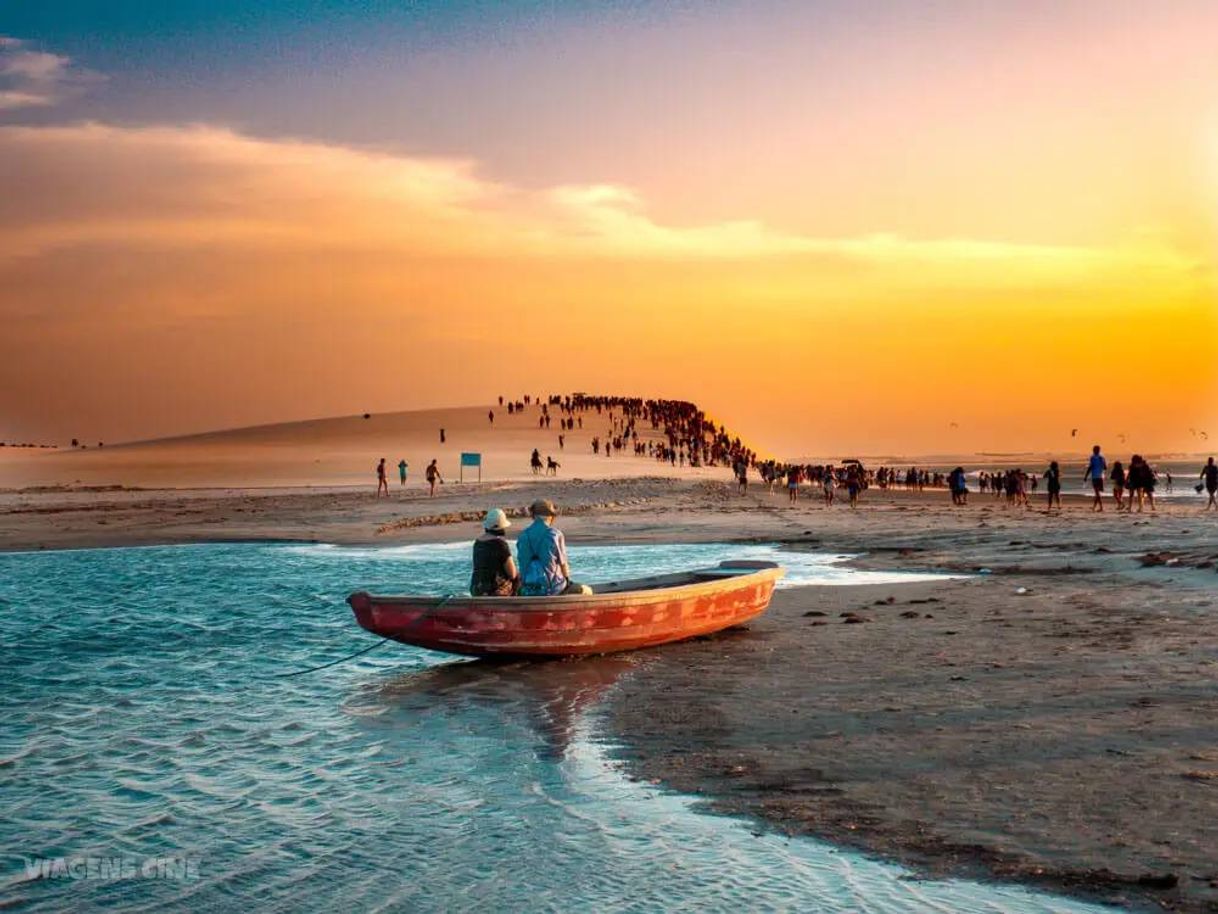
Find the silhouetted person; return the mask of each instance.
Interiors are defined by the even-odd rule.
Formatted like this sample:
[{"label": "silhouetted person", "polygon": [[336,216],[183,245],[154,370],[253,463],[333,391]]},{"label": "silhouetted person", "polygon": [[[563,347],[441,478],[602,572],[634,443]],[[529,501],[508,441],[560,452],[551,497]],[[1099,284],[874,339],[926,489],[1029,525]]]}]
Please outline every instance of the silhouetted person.
[{"label": "silhouetted person", "polygon": [[1060,469],[1057,461],[1052,461],[1048,469],[1044,472],[1043,476],[1047,481],[1047,496],[1048,500],[1047,505],[1048,510],[1052,510],[1055,504],[1059,511],[1061,510],[1060,490],[1061,491]]},{"label": "silhouetted person", "polygon": [[1114,462],[1111,473],[1111,478],[1113,485],[1113,494],[1118,512],[1124,507],[1123,495],[1127,480],[1126,472],[1122,462],[1118,460]]},{"label": "silhouetted person", "polygon": [[1103,499],[1104,483],[1107,467],[1107,463],[1101,453],[1101,448],[1098,444],[1093,446],[1093,450],[1088,462],[1088,467],[1084,475],[1084,484],[1090,478],[1093,487],[1094,495],[1092,510],[1103,512]]},{"label": "silhouetted person", "polygon": [[1205,510],[1207,511],[1211,509],[1218,510],[1218,467],[1215,463],[1215,459],[1211,456],[1201,471],[1200,475],[1205,490],[1208,494],[1208,500]]}]

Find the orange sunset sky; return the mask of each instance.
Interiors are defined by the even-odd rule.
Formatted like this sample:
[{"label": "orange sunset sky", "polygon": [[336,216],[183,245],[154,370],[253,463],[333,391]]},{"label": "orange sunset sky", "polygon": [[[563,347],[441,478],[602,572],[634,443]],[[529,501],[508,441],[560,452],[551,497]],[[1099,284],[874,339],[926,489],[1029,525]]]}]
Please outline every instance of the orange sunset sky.
[{"label": "orange sunset sky", "polygon": [[692,398],[776,455],[854,450],[874,454],[1077,448],[1069,433],[1153,451],[1205,451],[1199,430],[1218,438],[1218,52],[1218,5],[1206,2],[850,2],[659,4],[340,4],[220,3],[33,4],[0,17],[0,440],[118,440],[328,415],[489,402],[495,395],[583,390]]}]

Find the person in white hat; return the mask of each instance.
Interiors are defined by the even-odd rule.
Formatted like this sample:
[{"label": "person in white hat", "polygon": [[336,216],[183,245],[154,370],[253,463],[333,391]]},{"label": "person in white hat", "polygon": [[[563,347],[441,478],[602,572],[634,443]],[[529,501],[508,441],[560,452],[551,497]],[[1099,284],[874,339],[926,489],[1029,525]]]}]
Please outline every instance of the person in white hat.
[{"label": "person in white hat", "polygon": [[494,508],[488,511],[483,521],[483,534],[473,542],[473,569],[470,586],[472,596],[513,596],[519,587],[519,576],[510,545],[506,537],[506,529],[512,525],[502,509]]}]

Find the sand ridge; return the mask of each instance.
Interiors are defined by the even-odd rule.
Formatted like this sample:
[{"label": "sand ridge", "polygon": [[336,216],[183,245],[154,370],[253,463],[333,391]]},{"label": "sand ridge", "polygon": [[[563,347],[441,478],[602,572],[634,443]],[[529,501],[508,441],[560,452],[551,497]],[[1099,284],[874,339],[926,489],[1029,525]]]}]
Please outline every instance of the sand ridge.
[{"label": "sand ridge", "polygon": [[[623,453],[608,458],[592,453],[592,438],[604,439],[610,425],[608,412],[585,411],[576,416],[583,426],[565,432],[558,430],[556,410],[550,428],[540,425],[541,409],[533,404],[512,415],[496,403],[478,406],[337,417],[211,432],[194,435],[81,450],[29,451],[0,448],[0,490],[45,487],[126,486],[148,488],[226,488],[369,485],[375,488],[375,465],[381,457],[387,458],[392,486],[399,489],[397,462],[407,460],[409,486],[421,484],[426,465],[434,458],[449,485],[461,478],[460,455],[464,452],[481,453],[483,481],[521,481],[533,478],[528,459],[533,448],[559,462],[558,478],[614,478],[662,474],[716,478],[722,473],[677,467]],[[640,440],[658,442],[664,435],[639,422]],[[476,468],[465,468],[465,481],[479,479]]]}]

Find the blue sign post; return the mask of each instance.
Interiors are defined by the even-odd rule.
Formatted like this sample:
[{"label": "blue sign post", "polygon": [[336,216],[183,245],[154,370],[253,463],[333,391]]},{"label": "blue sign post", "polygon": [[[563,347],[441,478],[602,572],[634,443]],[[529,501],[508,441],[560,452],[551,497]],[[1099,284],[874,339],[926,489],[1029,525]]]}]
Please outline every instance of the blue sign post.
[{"label": "blue sign post", "polygon": [[459,481],[463,482],[463,477],[464,467],[478,467],[478,481],[481,482],[482,455],[478,452],[462,452],[460,456],[460,462]]}]

